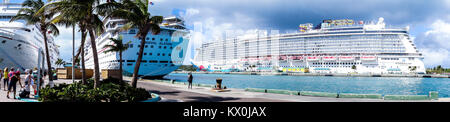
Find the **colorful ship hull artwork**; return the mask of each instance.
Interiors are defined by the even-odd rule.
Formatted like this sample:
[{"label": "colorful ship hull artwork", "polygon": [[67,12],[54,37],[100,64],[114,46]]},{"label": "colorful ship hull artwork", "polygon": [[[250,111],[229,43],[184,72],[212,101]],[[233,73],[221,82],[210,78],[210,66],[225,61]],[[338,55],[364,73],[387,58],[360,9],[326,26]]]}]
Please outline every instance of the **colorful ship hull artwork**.
[{"label": "colorful ship hull artwork", "polygon": [[360,21],[355,23],[355,21],[347,19],[341,20],[325,20],[313,30],[313,25],[309,23],[300,25],[300,31],[295,33],[279,34],[267,34],[272,32],[263,31],[251,36],[239,36],[222,40],[216,40],[212,42],[203,43],[201,47],[195,50],[197,54],[192,62],[203,71],[221,72],[224,71],[235,71],[244,72],[248,71],[267,72],[279,71],[280,72],[300,72],[323,73],[358,73],[381,74],[425,73],[425,67],[423,61],[423,56],[416,47],[409,35],[409,27],[397,28],[391,27],[387,28],[382,17],[376,23]]}]

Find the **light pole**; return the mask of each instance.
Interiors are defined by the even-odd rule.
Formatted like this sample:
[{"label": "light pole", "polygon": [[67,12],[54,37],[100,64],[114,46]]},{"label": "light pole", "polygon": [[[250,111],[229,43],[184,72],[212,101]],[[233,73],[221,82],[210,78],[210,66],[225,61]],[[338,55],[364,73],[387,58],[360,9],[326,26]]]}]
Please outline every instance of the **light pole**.
[{"label": "light pole", "polygon": [[75,66],[74,68],[75,64],[75,25],[73,25],[73,43],[71,44],[73,44],[72,59],[72,83],[76,82],[74,81],[75,75],[75,68],[74,70]]},{"label": "light pole", "polygon": [[[42,58],[43,59],[44,57],[43,58],[41,51],[42,53],[42,48],[39,48],[38,52],[38,56],[37,69],[37,93],[36,91],[37,95],[36,93],[35,98],[39,98],[40,83],[41,81],[40,82],[41,78],[41,66],[40,68],[41,60],[41,56]],[[44,62],[44,60],[43,60],[42,61],[42,65]]]}]

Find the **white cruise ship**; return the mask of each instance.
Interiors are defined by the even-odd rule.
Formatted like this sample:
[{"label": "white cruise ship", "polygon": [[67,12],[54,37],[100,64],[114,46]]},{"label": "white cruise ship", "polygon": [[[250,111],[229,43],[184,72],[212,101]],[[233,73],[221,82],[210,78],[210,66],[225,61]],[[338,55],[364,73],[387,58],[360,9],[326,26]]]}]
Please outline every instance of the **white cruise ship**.
[{"label": "white cruise ship", "polygon": [[[11,67],[22,70],[27,69],[31,69],[37,67],[38,59],[39,48],[41,48],[41,54],[42,58],[45,58],[45,54],[44,39],[37,25],[26,25],[26,22],[22,20],[11,22],[9,22],[12,17],[16,15],[18,11],[22,6],[21,4],[17,3],[10,3],[7,1],[0,3],[0,68]],[[55,44],[54,39],[49,33],[48,36],[48,43],[51,62],[53,67],[56,61],[59,57],[59,53],[58,46]],[[45,62],[43,68],[47,68],[46,64]]]},{"label": "white cruise ship", "polygon": [[325,20],[319,25],[315,27],[309,23],[300,25],[300,31],[295,33],[283,34],[277,34],[276,31],[270,34],[266,31],[260,32],[253,37],[245,36],[228,39],[220,40],[202,44],[201,48],[196,49],[197,54],[192,63],[201,69],[199,70],[217,72],[244,71],[271,72],[273,71],[288,72],[335,73],[353,73],[386,74],[419,73],[425,73],[425,68],[422,55],[418,50],[409,36],[409,27],[401,28],[386,27],[383,18],[380,18],[377,23],[360,21],[356,22],[348,19],[340,20]]},{"label": "white cruise ship", "polygon": [[[144,50],[143,58],[141,62],[141,66],[138,75],[148,78],[160,78],[169,73],[177,69],[183,62],[186,54],[190,36],[189,32],[186,28],[183,20],[177,17],[165,17],[162,24],[160,26],[162,31],[157,35],[153,35],[151,32],[147,35]],[[103,20],[106,30],[106,32],[96,38],[96,44],[98,52],[97,52],[99,59],[100,70],[105,69],[119,69],[119,53],[117,52],[103,53],[108,48],[104,48],[105,45],[114,43],[108,38],[119,38],[121,35],[123,39],[123,43],[127,43],[131,41],[128,50],[123,52],[123,69],[124,75],[130,75],[133,73],[139,50],[141,40],[134,37],[138,31],[137,29],[132,29],[125,31],[118,31],[125,23],[125,21],[121,19],[108,19]],[[85,51],[86,59],[85,57],[86,64],[86,68],[90,69],[94,69],[94,65],[90,43],[86,43]]]}]

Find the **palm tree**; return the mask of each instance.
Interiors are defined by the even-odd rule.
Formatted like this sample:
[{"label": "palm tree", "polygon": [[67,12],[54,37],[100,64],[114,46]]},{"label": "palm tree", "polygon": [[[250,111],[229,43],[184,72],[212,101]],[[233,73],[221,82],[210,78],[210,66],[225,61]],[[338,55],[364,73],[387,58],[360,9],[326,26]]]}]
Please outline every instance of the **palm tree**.
[{"label": "palm tree", "polygon": [[122,0],[120,4],[114,1],[101,5],[99,5],[100,10],[104,10],[98,13],[107,17],[111,17],[124,19],[127,23],[122,27],[122,30],[126,30],[137,27],[138,31],[135,37],[141,40],[140,45],[138,56],[134,70],[133,74],[132,85],[133,87],[137,88],[137,79],[141,62],[143,55],[144,48],[145,42],[145,38],[150,31],[155,35],[160,33],[160,29],[159,24],[163,23],[162,22],[163,18],[162,16],[152,16],[148,11],[148,0]]},{"label": "palm tree", "polygon": [[59,31],[55,24],[53,24],[50,20],[54,17],[54,13],[47,12],[43,12],[39,13],[37,12],[46,4],[41,0],[25,0],[22,4],[22,8],[18,11],[17,15],[11,18],[10,22],[20,20],[25,20],[27,25],[38,25],[40,29],[39,30],[41,33],[44,39],[44,43],[45,49],[47,66],[48,70],[49,82],[53,82],[53,73],[51,70],[51,64],[48,47],[48,42],[47,33],[51,33],[55,36],[59,35]]},{"label": "palm tree", "polygon": [[122,52],[128,49],[129,45],[130,42],[131,44],[131,41],[130,41],[125,44],[123,44],[122,40],[122,36],[119,36],[119,39],[109,38],[114,44],[112,45],[105,45],[104,48],[108,48],[109,49],[105,51],[105,53],[114,52],[119,52],[119,63],[120,67],[119,65],[120,77],[120,81],[123,81],[123,77],[122,72],[123,72],[122,67]]},{"label": "palm tree", "polygon": [[[53,22],[61,22],[65,23],[77,22],[78,26],[79,26],[82,33],[82,48],[84,45],[84,35],[89,34],[91,45],[94,63],[94,88],[98,87],[98,81],[100,80],[100,76],[98,58],[97,49],[95,40],[98,35],[104,32],[103,23],[99,15],[95,12],[100,11],[106,11],[104,10],[99,10],[98,6],[101,0],[62,0],[50,3],[47,6],[51,7],[51,11],[60,15]],[[81,49],[82,53],[82,61],[83,59],[82,65],[84,65],[84,59],[83,61],[84,55],[83,57],[84,50]]]},{"label": "palm tree", "polygon": [[58,66],[60,66],[66,64],[66,62],[62,59],[58,58],[60,59],[56,59],[58,60],[54,63]]}]

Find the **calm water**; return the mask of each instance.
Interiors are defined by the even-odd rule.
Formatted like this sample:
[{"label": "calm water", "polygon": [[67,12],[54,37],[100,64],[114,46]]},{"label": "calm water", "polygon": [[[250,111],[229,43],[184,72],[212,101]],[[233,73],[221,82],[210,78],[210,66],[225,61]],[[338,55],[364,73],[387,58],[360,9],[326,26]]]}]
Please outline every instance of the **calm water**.
[{"label": "calm water", "polygon": [[[439,91],[439,97],[450,97],[450,78],[409,78],[387,77],[337,77],[315,76],[271,76],[249,75],[218,74],[193,74],[194,79],[193,83],[210,84],[215,84],[215,78],[223,78],[223,84],[229,88],[252,88],[275,89],[295,90],[302,91],[332,92],[370,94],[408,95],[428,95],[429,91]],[[177,74],[173,73],[163,77],[165,78],[183,82],[187,82],[187,74]]]}]

